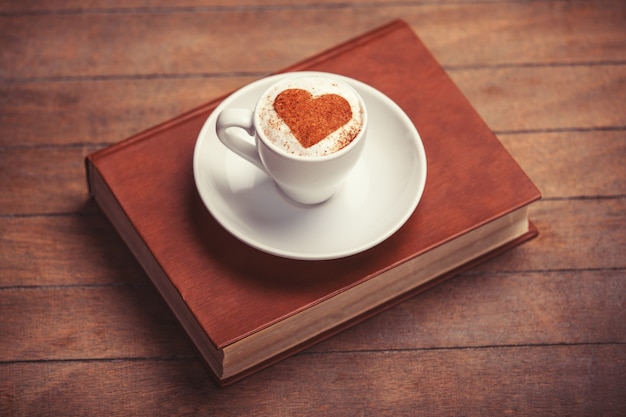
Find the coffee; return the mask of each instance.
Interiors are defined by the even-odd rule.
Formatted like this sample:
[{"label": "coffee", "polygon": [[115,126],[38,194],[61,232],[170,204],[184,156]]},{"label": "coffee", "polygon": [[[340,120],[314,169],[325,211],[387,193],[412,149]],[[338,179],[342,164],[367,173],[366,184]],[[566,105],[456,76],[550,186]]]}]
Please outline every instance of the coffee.
[{"label": "coffee", "polygon": [[[319,204],[328,200],[336,193],[360,158],[365,145],[367,133],[367,111],[364,102],[355,90],[347,82],[347,78],[325,73],[308,72],[277,75],[253,83],[234,93],[239,97],[257,98],[255,108],[227,107],[219,110],[215,125],[216,136],[226,147],[264,172],[274,181],[283,194],[299,204]],[[265,85],[266,93],[253,92],[261,85]]]},{"label": "coffee", "polygon": [[319,75],[312,75],[288,78],[276,84],[261,97],[257,107],[256,119],[257,125],[268,140],[283,151],[300,156],[324,156],[338,151],[349,145],[362,129],[364,124],[364,110],[362,102],[352,87],[340,80]]}]

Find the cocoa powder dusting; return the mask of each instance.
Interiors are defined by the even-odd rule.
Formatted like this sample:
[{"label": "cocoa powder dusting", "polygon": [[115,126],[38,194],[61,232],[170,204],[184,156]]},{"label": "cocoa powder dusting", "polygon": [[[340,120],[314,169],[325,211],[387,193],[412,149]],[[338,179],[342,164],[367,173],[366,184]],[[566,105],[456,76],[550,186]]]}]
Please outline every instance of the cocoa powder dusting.
[{"label": "cocoa powder dusting", "polygon": [[[314,98],[308,91],[300,89],[286,89],[277,96],[274,102],[274,109],[289,128],[293,134],[303,147],[308,148],[314,145],[350,121],[352,117],[352,111],[347,99],[335,94],[326,94]],[[356,133],[346,140],[348,141],[343,146],[351,141],[356,135]]]}]

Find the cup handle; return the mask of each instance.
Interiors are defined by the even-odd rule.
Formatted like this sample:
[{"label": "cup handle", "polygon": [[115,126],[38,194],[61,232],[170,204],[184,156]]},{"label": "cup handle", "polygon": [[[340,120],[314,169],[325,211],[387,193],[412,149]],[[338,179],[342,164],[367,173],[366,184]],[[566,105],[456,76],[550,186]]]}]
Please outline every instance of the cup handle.
[{"label": "cup handle", "polygon": [[[253,120],[254,116],[253,112],[247,109],[234,108],[223,110],[218,116],[216,123],[216,132],[219,139],[226,147],[253,164],[261,170],[266,171],[260,158],[256,147],[254,143],[255,131]],[[246,135],[241,131],[243,130],[248,134]]]}]

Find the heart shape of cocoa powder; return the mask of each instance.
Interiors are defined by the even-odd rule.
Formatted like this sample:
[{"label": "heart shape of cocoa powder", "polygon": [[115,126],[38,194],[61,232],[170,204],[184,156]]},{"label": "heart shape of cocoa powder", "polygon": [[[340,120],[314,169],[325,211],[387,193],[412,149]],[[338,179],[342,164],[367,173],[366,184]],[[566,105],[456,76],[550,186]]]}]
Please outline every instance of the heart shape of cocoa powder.
[{"label": "heart shape of cocoa powder", "polygon": [[347,99],[335,94],[327,94],[315,97],[308,91],[300,89],[288,89],[281,92],[274,101],[274,109],[303,147],[308,148],[314,145],[350,121],[352,117],[352,111]]}]

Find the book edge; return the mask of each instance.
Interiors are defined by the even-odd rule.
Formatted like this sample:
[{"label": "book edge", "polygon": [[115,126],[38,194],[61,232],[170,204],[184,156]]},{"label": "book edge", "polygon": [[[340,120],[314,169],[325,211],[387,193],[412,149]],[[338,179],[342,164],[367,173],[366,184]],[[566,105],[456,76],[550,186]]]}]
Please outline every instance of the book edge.
[{"label": "book edge", "polygon": [[[176,287],[169,278],[152,252],[142,237],[137,231],[132,221],[126,213],[104,177],[100,173],[97,168],[92,162],[88,160],[89,180],[90,189],[95,193],[93,197],[100,209],[122,239],[140,265],[172,313],[191,344],[215,377],[219,379],[222,374],[223,351],[215,346],[213,341],[200,324]],[[99,190],[99,194],[94,192]]]},{"label": "book edge", "polygon": [[389,309],[452,278],[489,260],[513,248],[533,239],[538,236],[539,232],[533,223],[529,221],[529,229],[526,233],[478,257],[473,259],[418,286],[352,319],[332,328],[293,347],[251,367],[231,376],[217,380],[218,385],[224,387],[232,384],[246,377],[270,366],[307,348],[312,346]]},{"label": "book edge", "polygon": [[[508,213],[487,224],[474,228],[458,238],[449,240],[436,247],[417,253],[405,260],[382,270],[359,283],[334,294],[330,294],[317,302],[238,341],[223,347],[224,355],[223,367],[225,375],[238,372],[237,368],[243,369],[263,360],[263,356],[272,356],[286,350],[308,338],[360,315],[379,305],[427,282],[446,272],[466,263],[526,233],[529,229],[528,205]],[[281,336],[276,343],[274,335],[277,331]],[[329,322],[328,316],[334,317]]]}]

